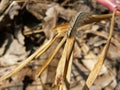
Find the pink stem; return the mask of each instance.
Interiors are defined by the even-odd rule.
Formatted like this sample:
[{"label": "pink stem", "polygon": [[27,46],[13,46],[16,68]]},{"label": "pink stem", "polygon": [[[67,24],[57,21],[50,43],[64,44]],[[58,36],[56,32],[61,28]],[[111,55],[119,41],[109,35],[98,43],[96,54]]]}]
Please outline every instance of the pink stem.
[{"label": "pink stem", "polygon": [[120,3],[119,5],[115,0],[97,0],[97,2],[101,4],[110,10],[114,12],[114,11],[119,14],[120,14],[120,12],[118,11],[116,11],[116,7],[120,7]]}]

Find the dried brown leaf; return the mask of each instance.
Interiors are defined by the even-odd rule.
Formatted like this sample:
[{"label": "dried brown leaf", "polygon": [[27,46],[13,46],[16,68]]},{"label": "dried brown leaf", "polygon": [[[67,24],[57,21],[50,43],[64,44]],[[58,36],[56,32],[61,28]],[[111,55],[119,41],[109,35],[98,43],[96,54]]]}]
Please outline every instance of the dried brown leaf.
[{"label": "dried brown leaf", "polygon": [[[71,60],[73,56],[72,57],[72,52],[74,44],[74,38],[67,38],[66,44],[65,45],[64,50],[62,54],[62,56],[60,60],[57,68],[55,82],[55,86],[56,84],[59,89],[60,90],[66,90],[70,88],[69,84],[70,84],[69,80],[70,82],[70,79],[71,65],[70,67],[72,61],[73,60]],[[70,71],[68,71],[69,69]]]},{"label": "dried brown leaf", "polygon": [[2,66],[6,66],[15,64],[19,61],[21,61],[25,59],[27,57],[28,53],[26,51],[24,46],[20,44],[19,44],[17,40],[13,40],[11,44],[10,45],[10,46],[5,54],[5,55],[0,58],[0,65]]}]

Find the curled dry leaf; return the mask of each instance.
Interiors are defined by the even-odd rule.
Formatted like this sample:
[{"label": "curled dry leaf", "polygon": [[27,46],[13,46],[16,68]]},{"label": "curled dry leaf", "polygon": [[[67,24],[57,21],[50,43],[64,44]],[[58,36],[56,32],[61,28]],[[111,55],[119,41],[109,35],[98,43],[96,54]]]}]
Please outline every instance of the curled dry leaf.
[{"label": "curled dry leaf", "polygon": [[44,18],[45,24],[44,22],[43,30],[44,30],[47,37],[49,38],[53,37],[54,34],[51,32],[53,28],[55,28],[57,21],[58,13],[54,5],[53,6],[49,8],[46,12],[46,17]]},{"label": "curled dry leaf", "polygon": [[38,2],[30,2],[32,3],[28,3],[26,7],[27,10],[31,13],[39,20],[43,19],[44,15],[45,17],[45,12],[48,7],[48,6],[49,5]]}]

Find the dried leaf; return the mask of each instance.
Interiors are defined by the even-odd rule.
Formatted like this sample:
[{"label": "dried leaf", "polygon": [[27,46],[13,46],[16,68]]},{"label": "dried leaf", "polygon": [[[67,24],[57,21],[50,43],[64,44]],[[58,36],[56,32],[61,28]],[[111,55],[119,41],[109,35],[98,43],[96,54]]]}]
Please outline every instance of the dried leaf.
[{"label": "dried leaf", "polygon": [[19,44],[17,40],[13,40],[10,46],[5,54],[5,55],[0,58],[0,62],[2,66],[6,66],[15,64],[19,61],[21,61],[25,59],[27,57],[28,53],[26,51],[24,46],[20,44]]},{"label": "dried leaf", "polygon": [[71,62],[72,56],[71,57],[72,53],[72,52],[74,44],[74,38],[67,38],[66,44],[65,45],[64,50],[62,54],[62,56],[59,62],[56,73],[55,84],[56,85],[58,86],[59,90],[66,90],[70,88],[69,84],[71,83],[69,82],[70,80],[70,72],[72,72],[67,70],[71,70],[70,66],[72,61]]},{"label": "dried leaf", "polygon": [[46,17],[44,18],[45,24],[44,22],[43,30],[44,30],[47,37],[48,38],[54,37],[52,36],[54,35],[53,32],[51,32],[53,28],[55,28],[57,21],[58,12],[57,12],[54,4],[53,6],[49,8],[46,12]]},{"label": "dried leaf", "polygon": [[43,18],[45,14],[44,14],[46,9],[48,9],[48,5],[43,3],[37,2],[33,2],[35,1],[31,2],[28,4],[27,3],[26,10],[27,8],[28,12],[32,13],[38,20],[44,19]]}]

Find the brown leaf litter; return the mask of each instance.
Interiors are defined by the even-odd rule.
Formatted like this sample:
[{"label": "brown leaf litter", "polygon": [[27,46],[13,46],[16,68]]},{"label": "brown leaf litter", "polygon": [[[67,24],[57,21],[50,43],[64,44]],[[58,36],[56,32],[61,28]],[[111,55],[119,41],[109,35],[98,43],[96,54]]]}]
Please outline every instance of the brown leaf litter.
[{"label": "brown leaf litter", "polygon": [[[69,0],[65,0],[61,1],[57,0],[12,0],[1,0],[0,3],[0,64],[0,80],[4,80],[0,82],[0,89],[2,90],[6,89],[15,90],[78,90],[82,90],[86,83],[90,90],[114,90],[112,89],[119,90],[120,88],[120,78],[119,74],[120,70],[119,61],[120,56],[119,54],[120,50],[119,29],[119,16],[115,16],[115,26],[112,21],[110,24],[111,16],[109,11],[99,5],[93,0],[89,1],[90,0],[79,0],[75,1]],[[70,24],[71,18],[76,16],[78,12],[84,12],[91,13],[85,18],[81,18],[76,22],[80,22],[74,26],[78,28],[71,27],[74,31],[67,31],[70,29],[71,23]],[[114,27],[113,35],[109,37],[109,31],[112,31],[110,25]],[[108,46],[110,48],[106,54]],[[99,61],[98,65],[96,65],[98,59]],[[89,76],[92,71],[94,73]],[[86,20],[88,22],[82,22]],[[85,24],[81,25],[81,22]],[[101,60],[105,60],[102,63]],[[95,65],[96,69],[93,69]],[[107,13],[106,15],[103,13]],[[98,70],[98,72],[95,71]]]}]

